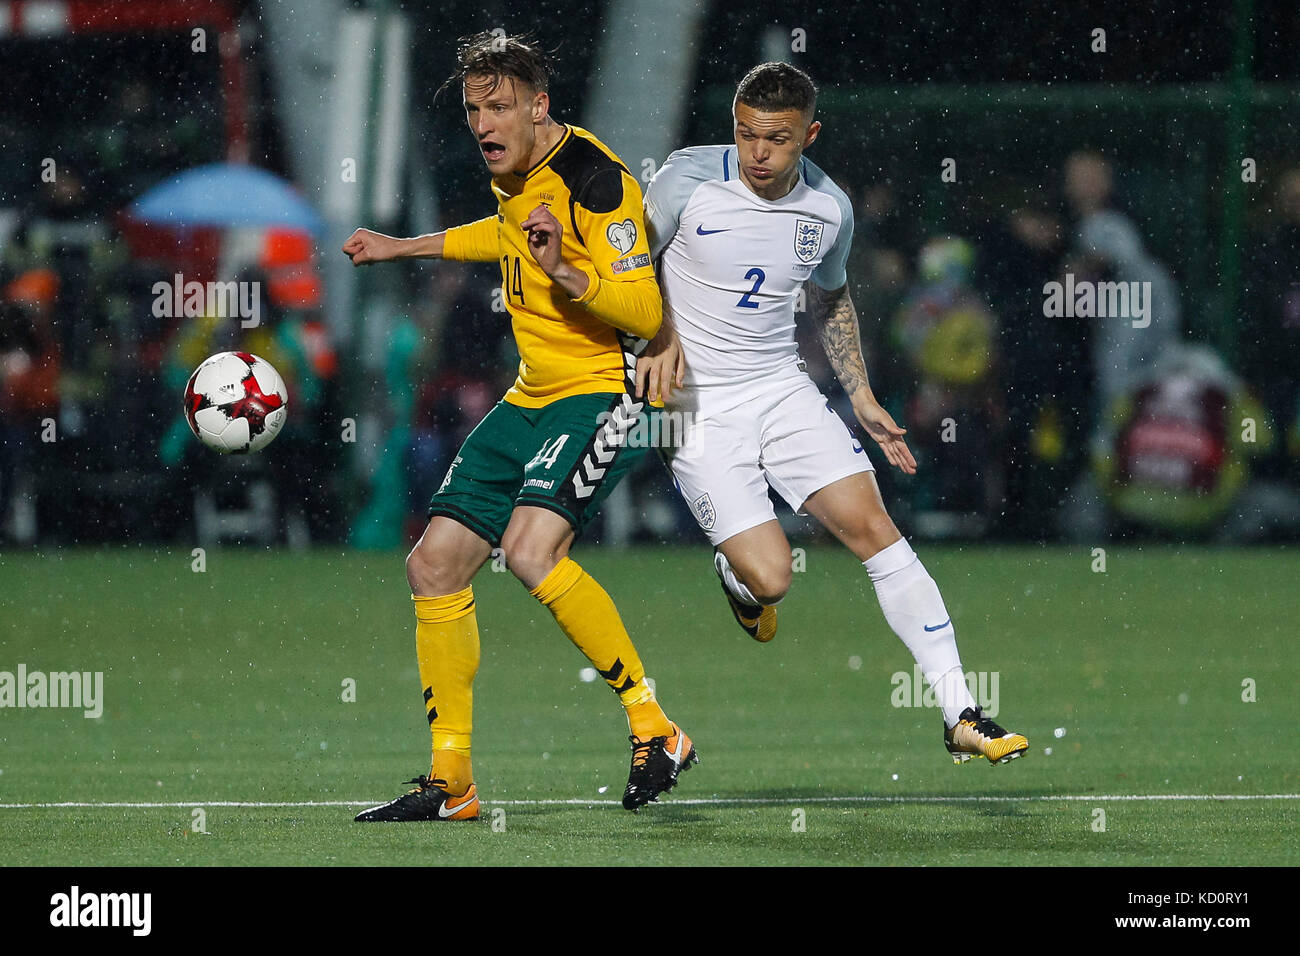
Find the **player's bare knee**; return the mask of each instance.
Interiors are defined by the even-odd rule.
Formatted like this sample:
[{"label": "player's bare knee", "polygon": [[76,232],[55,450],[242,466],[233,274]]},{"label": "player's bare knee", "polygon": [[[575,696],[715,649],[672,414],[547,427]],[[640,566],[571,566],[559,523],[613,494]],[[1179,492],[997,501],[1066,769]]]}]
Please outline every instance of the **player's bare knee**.
[{"label": "player's bare knee", "polygon": [[447,592],[441,587],[447,577],[446,570],[442,563],[433,557],[423,545],[422,539],[407,556],[405,564],[408,582],[414,594],[432,596]]},{"label": "player's bare knee", "polygon": [[791,567],[787,564],[767,566],[750,572],[745,582],[750,591],[759,602],[764,605],[776,604],[786,596],[791,585],[792,578]]},{"label": "player's bare knee", "polygon": [[555,566],[563,555],[558,553],[548,541],[540,540],[535,536],[508,529],[502,540],[502,550],[507,567],[522,583],[531,588],[536,587]]},{"label": "player's bare knee", "polygon": [[863,515],[849,528],[843,529],[839,535],[847,547],[861,560],[865,560],[897,541],[902,536],[885,509],[873,509],[867,514]]},{"label": "player's bare knee", "polygon": [[459,557],[423,537],[407,556],[405,567],[408,581],[413,594],[424,596],[437,596],[454,593],[468,586],[472,571],[467,572],[463,561],[458,560]]},{"label": "player's bare knee", "polygon": [[430,576],[429,564],[421,552],[419,542],[406,557],[405,566],[406,574],[409,585],[413,594],[428,594],[426,586]]},{"label": "player's bare knee", "polygon": [[887,513],[882,509],[870,517],[866,537],[865,548],[874,552],[881,550],[897,541],[902,536],[897,527]]}]

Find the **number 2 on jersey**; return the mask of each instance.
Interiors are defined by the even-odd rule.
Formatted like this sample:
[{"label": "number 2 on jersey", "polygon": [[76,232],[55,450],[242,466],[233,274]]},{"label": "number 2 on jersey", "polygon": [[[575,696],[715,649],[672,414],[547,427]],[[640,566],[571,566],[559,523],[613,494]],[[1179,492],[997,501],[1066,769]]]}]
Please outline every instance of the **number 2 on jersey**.
[{"label": "number 2 on jersey", "polygon": [[765,280],[765,273],[761,268],[753,267],[745,275],[745,279],[754,281],[752,287],[740,299],[737,303],[737,307],[744,308],[759,308],[759,303],[751,298],[760,290],[762,284]]},{"label": "number 2 on jersey", "polygon": [[513,257],[513,282],[512,284],[511,256],[507,255],[502,257],[503,267],[503,288],[508,299],[512,297],[521,305],[525,304],[522,287],[520,257]]}]

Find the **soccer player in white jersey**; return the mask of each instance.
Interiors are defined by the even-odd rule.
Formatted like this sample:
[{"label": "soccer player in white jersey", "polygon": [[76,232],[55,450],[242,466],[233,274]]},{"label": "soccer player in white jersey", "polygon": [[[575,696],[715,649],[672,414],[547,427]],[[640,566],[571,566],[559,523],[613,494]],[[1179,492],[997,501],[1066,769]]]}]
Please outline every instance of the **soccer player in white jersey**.
[{"label": "soccer player in white jersey", "polygon": [[865,369],[856,312],[847,288],[845,264],[853,232],[852,206],[843,192],[802,153],[816,140],[822,125],[814,120],[816,89],[808,75],[786,63],[766,63],[755,68],[740,82],[733,106],[735,145],[700,146],[674,152],[650,182],[645,198],[647,228],[665,303],[665,324],[638,361],[638,387],[694,418],[689,442],[664,452],[677,485],[715,549],[715,566],[736,620],[756,640],[768,641],[776,634],[776,605],[791,587],[791,550],[767,496],[769,485],[799,513],[811,514],[863,562],[887,622],[915,657],[943,710],[946,747],[957,764],[981,755],[996,765],[1026,753],[1027,739],[1000,727],[981,712],[966,686],[952,622],[935,583],[885,511],[867,454],[805,372],[795,342],[795,302],[802,287],[824,348],[861,424],[891,464],[912,475],[917,467],[899,426],[873,395]]}]

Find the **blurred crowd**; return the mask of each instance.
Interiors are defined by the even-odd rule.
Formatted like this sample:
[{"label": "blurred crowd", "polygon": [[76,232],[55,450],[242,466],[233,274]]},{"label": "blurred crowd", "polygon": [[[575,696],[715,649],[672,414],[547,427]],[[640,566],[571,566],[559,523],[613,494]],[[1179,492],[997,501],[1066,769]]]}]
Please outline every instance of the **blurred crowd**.
[{"label": "blurred crowd", "polygon": [[[100,542],[118,540],[181,541],[204,537],[202,503],[242,497],[260,479],[284,501],[270,538],[284,539],[292,529],[305,539],[338,540],[347,518],[337,501],[336,477],[344,456],[322,433],[337,420],[338,359],[319,313],[319,287],[286,277],[275,257],[285,243],[268,242],[263,255],[236,278],[256,283],[263,298],[258,327],[245,329],[237,319],[159,316],[155,284],[173,281],[174,263],[134,253],[118,222],[91,203],[80,171],[67,167],[0,233],[0,542]],[[208,354],[238,347],[266,357],[285,377],[295,406],[294,427],[280,437],[280,454],[244,460],[221,458],[203,450],[190,434],[181,411],[183,390],[190,373]]]},{"label": "blurred crowd", "polygon": [[[1063,164],[1058,181],[965,235],[928,234],[888,181],[852,188],[858,227],[848,270],[875,392],[904,426],[922,468],[914,479],[879,470],[887,499],[904,527],[922,536],[1089,540],[1129,531],[1238,541],[1295,535],[1300,526],[1300,281],[1300,168],[1279,178],[1266,226],[1248,235],[1236,349],[1223,355],[1187,333],[1175,262],[1163,262],[1147,248],[1139,222],[1156,211],[1125,209],[1115,167],[1102,155],[1079,151]],[[251,329],[232,319],[158,317],[153,284],[172,279],[171,265],[133,252],[116,219],[90,203],[79,170],[67,169],[0,227],[0,542],[182,541],[249,534],[220,517],[255,512],[259,493],[274,496],[273,525],[259,533],[265,541],[373,543],[365,521],[419,531],[427,500],[464,438],[513,380],[517,359],[494,268],[442,262],[423,265],[377,371],[345,362],[322,317],[320,284],[292,271],[319,255],[306,240],[272,234],[235,277],[261,288],[261,324]],[[204,357],[233,347],[260,354],[278,369],[290,387],[291,423],[269,453],[245,459],[216,457],[193,440],[180,413],[184,381]],[[635,510],[632,537],[694,539],[694,526],[653,456],[648,456],[619,508]],[[343,395],[381,394],[386,461],[360,482],[350,472]],[[1069,293],[1108,282],[1143,291],[1123,315],[1098,315]],[[806,321],[801,346],[811,372],[849,421],[851,412]]]},{"label": "blurred crowd", "polygon": [[[1224,355],[1188,335],[1175,264],[1163,263],[1147,246],[1137,222],[1160,211],[1123,208],[1112,162],[1092,151],[1070,154],[1056,183],[1037,188],[968,235],[925,235],[887,182],[856,191],[858,236],[849,271],[875,390],[906,426],[922,468],[914,480],[878,472],[916,531],[935,536],[984,534],[1014,538],[1089,540],[1130,531],[1236,541],[1295,535],[1300,528],[1300,265],[1300,168],[1280,176],[1266,224],[1247,241],[1233,355]],[[1117,282],[1130,294],[1121,315],[1103,306]],[[833,376],[821,361],[816,376],[833,391]],[[804,354],[820,355],[811,334]]]}]

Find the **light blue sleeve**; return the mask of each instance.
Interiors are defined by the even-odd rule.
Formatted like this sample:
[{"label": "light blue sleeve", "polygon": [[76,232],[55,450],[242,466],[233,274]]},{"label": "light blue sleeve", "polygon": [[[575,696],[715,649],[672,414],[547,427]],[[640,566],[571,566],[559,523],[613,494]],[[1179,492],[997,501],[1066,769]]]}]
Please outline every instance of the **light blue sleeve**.
[{"label": "light blue sleeve", "polygon": [[824,290],[838,290],[847,283],[846,263],[852,242],[854,227],[853,207],[846,194],[816,166],[809,162],[807,173],[807,181],[810,186],[835,198],[841,213],[841,224],[833,246],[811,274],[811,280]]},{"label": "light blue sleeve", "polygon": [[655,174],[646,188],[644,200],[645,217],[652,260],[657,260],[676,234],[682,212],[691,196],[701,183],[711,178],[705,152],[709,147],[680,150],[673,152]]}]

